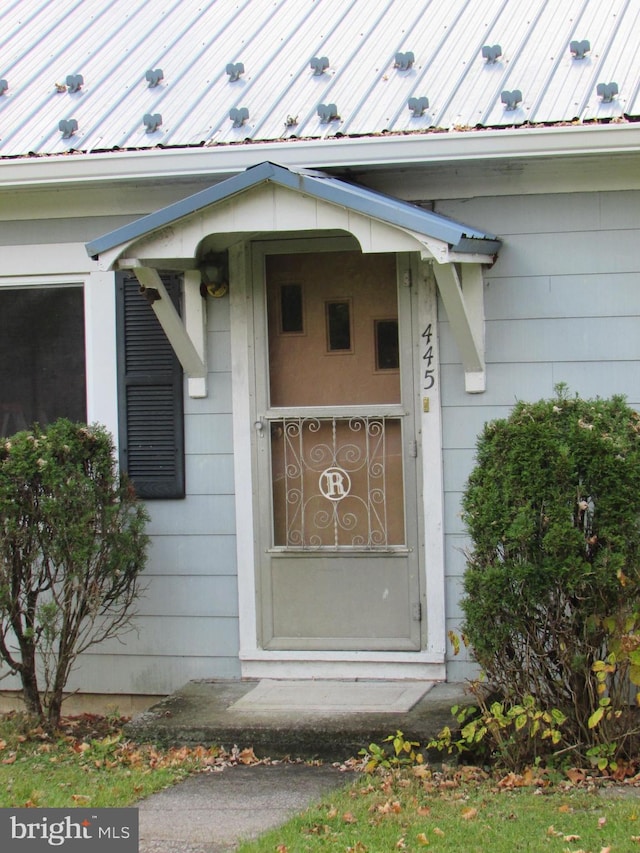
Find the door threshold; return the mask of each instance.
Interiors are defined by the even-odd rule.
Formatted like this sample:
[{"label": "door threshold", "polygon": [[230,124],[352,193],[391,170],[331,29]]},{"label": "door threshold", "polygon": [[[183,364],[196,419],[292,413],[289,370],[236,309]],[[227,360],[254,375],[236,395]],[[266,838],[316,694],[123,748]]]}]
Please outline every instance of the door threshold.
[{"label": "door threshold", "polygon": [[312,680],[326,679],[331,680],[350,680],[389,681],[414,680],[439,682],[446,680],[446,666],[444,661],[427,660],[421,655],[399,654],[395,655],[380,653],[363,654],[347,656],[345,652],[341,660],[334,655],[330,659],[320,659],[308,653],[300,653],[294,657],[291,653],[274,652],[241,659],[241,673],[243,679]]}]

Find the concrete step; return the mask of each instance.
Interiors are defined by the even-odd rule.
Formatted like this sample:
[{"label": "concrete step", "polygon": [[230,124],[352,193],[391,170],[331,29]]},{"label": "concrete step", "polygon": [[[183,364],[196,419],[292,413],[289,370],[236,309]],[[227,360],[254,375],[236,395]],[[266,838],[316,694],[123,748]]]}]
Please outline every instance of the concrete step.
[{"label": "concrete step", "polygon": [[215,745],[230,749],[235,745],[241,748],[252,747],[258,757],[282,758],[287,756],[330,761],[342,761],[357,755],[359,750],[400,730],[406,738],[424,745],[446,725],[453,725],[451,706],[458,704],[474,704],[464,685],[410,681],[238,681],[200,680],[190,682],[176,692],[133,719],[126,727],[125,735],[140,742],[149,741],[164,745]]}]

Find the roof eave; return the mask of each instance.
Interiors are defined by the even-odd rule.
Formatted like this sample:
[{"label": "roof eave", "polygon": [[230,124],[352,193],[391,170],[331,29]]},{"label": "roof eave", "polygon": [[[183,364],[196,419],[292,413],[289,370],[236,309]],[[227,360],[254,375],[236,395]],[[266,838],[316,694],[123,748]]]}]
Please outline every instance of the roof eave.
[{"label": "roof eave", "polygon": [[209,177],[221,179],[243,172],[258,162],[270,160],[295,169],[311,167],[318,169],[373,168],[388,168],[478,161],[519,160],[567,156],[613,155],[640,152],[640,123],[572,125],[446,132],[376,137],[306,139],[191,148],[143,149],[0,159],[0,187],[10,188],[67,185],[89,182],[137,182],[162,178],[166,180]]}]

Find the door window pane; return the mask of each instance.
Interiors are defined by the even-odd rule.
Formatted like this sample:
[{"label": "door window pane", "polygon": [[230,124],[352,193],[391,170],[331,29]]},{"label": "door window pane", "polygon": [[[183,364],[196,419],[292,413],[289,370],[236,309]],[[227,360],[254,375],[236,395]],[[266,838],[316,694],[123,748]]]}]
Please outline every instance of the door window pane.
[{"label": "door window pane", "polygon": [[304,332],[302,290],[301,285],[297,284],[287,284],[281,286],[280,293],[281,332],[285,334],[300,333]]},{"label": "door window pane", "polygon": [[52,288],[0,289],[0,434],[6,436],[29,427],[36,421],[43,427],[62,416],[74,421],[86,421],[84,313],[83,291],[81,287]]},{"label": "door window pane", "polygon": [[396,318],[392,320],[379,320],[375,321],[374,327],[376,351],[376,370],[382,370],[399,369],[399,353],[398,322]]},{"label": "door window pane", "polygon": [[338,301],[336,302],[328,302],[326,306],[327,338],[328,348],[329,352],[344,351],[351,351],[351,327],[350,306],[348,301]]}]

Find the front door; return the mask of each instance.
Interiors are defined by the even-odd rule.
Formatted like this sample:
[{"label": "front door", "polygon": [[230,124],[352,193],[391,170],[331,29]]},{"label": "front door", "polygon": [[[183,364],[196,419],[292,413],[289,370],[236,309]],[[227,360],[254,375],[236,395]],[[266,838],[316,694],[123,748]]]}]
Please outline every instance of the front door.
[{"label": "front door", "polygon": [[417,456],[411,375],[412,343],[409,288],[401,286],[395,254],[365,255],[355,251],[264,255],[264,282],[256,299],[257,361],[255,442],[258,473],[256,508],[260,523],[257,557],[258,615],[263,649],[308,650],[418,650],[421,644],[421,611],[416,482]]}]

